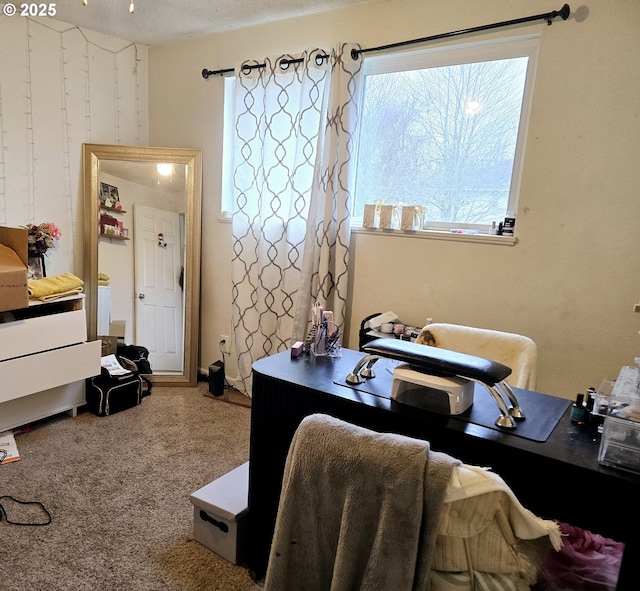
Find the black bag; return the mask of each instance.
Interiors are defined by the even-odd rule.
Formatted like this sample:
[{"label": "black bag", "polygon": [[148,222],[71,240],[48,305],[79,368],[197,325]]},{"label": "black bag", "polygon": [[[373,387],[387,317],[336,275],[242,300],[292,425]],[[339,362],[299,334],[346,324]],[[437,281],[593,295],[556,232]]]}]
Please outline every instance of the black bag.
[{"label": "black bag", "polygon": [[145,346],[131,345],[126,345],[118,342],[116,355],[119,357],[123,357],[135,363],[140,374],[152,374],[152,370],[148,359],[149,355],[149,351]]},{"label": "black bag", "polygon": [[152,386],[152,382],[145,376],[153,373],[148,359],[149,351],[145,346],[131,345],[126,345],[122,343],[117,343],[117,357],[126,368],[139,375],[142,381],[142,397],[147,396],[151,394]]},{"label": "black bag", "polygon": [[107,416],[133,407],[140,404],[142,399],[142,378],[136,373],[131,371],[119,376],[113,376],[103,367],[100,375],[87,379],[86,390],[86,397],[89,410],[99,416]]}]

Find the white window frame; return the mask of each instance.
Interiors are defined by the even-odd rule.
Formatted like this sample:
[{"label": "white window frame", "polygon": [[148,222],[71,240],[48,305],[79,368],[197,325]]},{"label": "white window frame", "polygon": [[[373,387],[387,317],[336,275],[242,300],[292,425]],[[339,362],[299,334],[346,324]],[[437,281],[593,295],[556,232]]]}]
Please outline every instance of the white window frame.
[{"label": "white window frame", "polygon": [[[363,66],[364,76],[421,69],[511,58],[527,57],[528,61],[514,159],[507,211],[518,212],[521,181],[534,87],[540,38],[541,34],[531,34],[524,36],[486,40],[454,45],[382,55],[365,56]],[[484,241],[489,238],[511,243],[516,242],[514,237],[489,236],[489,225],[481,224],[471,224],[428,222],[427,229],[412,234],[427,237],[447,238],[459,240]],[[352,228],[364,231],[377,231],[362,228],[362,218],[352,218]],[[479,234],[451,234],[453,229],[468,230]],[[394,232],[384,231],[385,235],[407,235],[399,231]]]}]

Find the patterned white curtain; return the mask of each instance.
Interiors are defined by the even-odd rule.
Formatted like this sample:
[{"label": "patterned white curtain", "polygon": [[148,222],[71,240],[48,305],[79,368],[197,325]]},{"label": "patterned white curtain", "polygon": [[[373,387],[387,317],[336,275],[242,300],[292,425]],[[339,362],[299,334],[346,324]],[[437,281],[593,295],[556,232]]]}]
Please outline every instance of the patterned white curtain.
[{"label": "patterned white curtain", "polygon": [[[285,55],[264,59],[265,68],[239,68],[236,85],[235,104],[233,250],[232,270],[233,328],[238,364],[238,381],[233,385],[247,394],[251,394],[251,368],[254,361],[288,348],[295,340],[304,340],[309,327],[311,304],[318,300],[334,313],[335,322],[342,328],[347,296],[347,268],[349,248],[352,183],[351,157],[355,153],[356,129],[361,83],[361,58],[353,59],[350,51],[358,46],[343,44],[330,53],[314,48],[299,56]],[[283,60],[301,60],[287,65]],[[245,62],[245,66],[263,62]]]}]

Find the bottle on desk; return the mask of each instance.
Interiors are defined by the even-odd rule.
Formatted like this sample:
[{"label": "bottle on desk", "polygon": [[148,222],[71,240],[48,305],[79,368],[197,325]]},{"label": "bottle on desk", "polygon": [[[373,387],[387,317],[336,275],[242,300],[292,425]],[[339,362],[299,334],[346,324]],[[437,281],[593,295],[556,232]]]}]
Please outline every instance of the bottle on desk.
[{"label": "bottle on desk", "polygon": [[587,389],[587,398],[585,404],[587,412],[587,416],[589,431],[595,435],[598,434],[602,434],[605,416],[599,412],[599,409],[595,407],[597,391],[593,386]]},{"label": "bottle on desk", "polygon": [[584,425],[586,421],[587,410],[584,404],[584,393],[578,393],[575,401],[572,406],[570,415],[570,419],[572,423],[579,425]]}]

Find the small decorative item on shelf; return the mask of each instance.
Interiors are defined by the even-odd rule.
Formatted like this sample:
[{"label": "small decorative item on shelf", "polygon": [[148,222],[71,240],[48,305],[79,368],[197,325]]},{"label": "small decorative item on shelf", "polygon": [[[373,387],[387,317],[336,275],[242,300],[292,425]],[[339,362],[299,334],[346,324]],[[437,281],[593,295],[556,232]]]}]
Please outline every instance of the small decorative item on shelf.
[{"label": "small decorative item on shelf", "polygon": [[99,235],[110,239],[114,238],[120,240],[129,240],[128,229],[124,227],[124,222],[117,219],[108,213],[101,213],[99,223]]},{"label": "small decorative item on shelf", "polygon": [[364,204],[363,221],[363,227],[368,228],[377,228],[378,224],[379,214],[379,205],[374,203],[374,204]]},{"label": "small decorative item on shelf", "polygon": [[100,191],[99,198],[101,205],[107,208],[121,209],[119,201],[119,195],[117,187],[101,182],[100,185]]},{"label": "small decorative item on shelf", "polygon": [[399,226],[399,218],[398,213],[397,206],[391,205],[380,205],[380,228],[385,229],[397,229]]},{"label": "small decorative item on shelf", "polygon": [[28,243],[28,279],[38,279],[46,277],[46,271],[44,257],[48,250],[55,246],[55,241],[59,240],[62,234],[59,228],[53,222],[46,222],[38,225],[30,224],[26,224]]},{"label": "small decorative item on shelf", "polygon": [[426,209],[424,207],[417,205],[411,205],[409,206],[402,206],[401,223],[401,229],[404,231],[414,231],[423,229],[423,222]]},{"label": "small decorative item on shelf", "polygon": [[119,234],[118,227],[118,220],[113,217],[106,214],[100,214],[100,234],[107,235],[111,236]]}]

